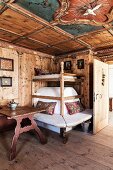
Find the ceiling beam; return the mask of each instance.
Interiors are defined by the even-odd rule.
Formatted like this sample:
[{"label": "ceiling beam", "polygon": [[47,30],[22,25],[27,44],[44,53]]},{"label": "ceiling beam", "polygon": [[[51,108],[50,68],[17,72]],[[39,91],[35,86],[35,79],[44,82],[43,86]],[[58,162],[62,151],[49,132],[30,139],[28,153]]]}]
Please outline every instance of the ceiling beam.
[{"label": "ceiling beam", "polygon": [[106,62],[109,61],[113,61],[113,55],[111,55],[109,56],[99,57],[102,61]]},{"label": "ceiling beam", "polygon": [[95,49],[94,51],[94,55],[97,55],[101,57],[102,55],[102,57],[105,56],[113,55],[113,47],[111,47],[107,48],[109,47],[102,49]]},{"label": "ceiling beam", "polygon": [[36,15],[26,10],[18,5],[14,3],[14,5],[12,2],[11,4],[7,4],[7,7],[20,14],[27,17],[28,18],[29,18],[34,21],[40,23],[45,26],[46,25],[50,26],[51,28],[51,25],[46,21],[42,19]]},{"label": "ceiling beam", "polygon": [[2,2],[0,3],[3,3],[3,6],[0,10],[0,16],[6,9],[7,11],[8,7],[7,5],[15,2],[15,0],[10,0],[4,1],[6,0],[1,0]]},{"label": "ceiling beam", "polygon": [[13,34],[19,36],[21,36],[21,34],[16,33],[12,31],[4,29],[5,28],[0,28],[0,30],[5,32]]},{"label": "ceiling beam", "polygon": [[39,51],[45,49],[43,50],[47,49],[50,49],[51,48],[59,50],[63,52],[64,52],[64,50],[60,48],[53,45],[49,45],[49,46],[42,48],[37,48],[37,52],[39,49]]},{"label": "ceiling beam", "polygon": [[109,28],[111,29],[108,29],[108,31],[113,37],[113,29]]},{"label": "ceiling beam", "polygon": [[[30,12],[26,10],[13,2],[15,2],[15,0],[11,0],[6,4],[6,8],[7,7],[21,14],[22,15],[26,16],[26,17],[31,19],[35,21],[36,22],[40,23],[46,27],[47,27],[47,26],[52,28],[54,30],[60,34],[67,36],[69,38],[71,38],[78,43],[84,46],[84,47],[91,48],[92,48],[92,46],[86,42],[80,39],[82,37],[84,37],[88,35],[104,31],[104,30],[108,30],[108,27],[107,26],[99,30],[94,31],[83,34],[78,36],[74,36],[64,31],[58,27],[53,24],[46,21],[34,14],[33,14]],[[25,38],[23,37],[27,36],[26,37],[30,35],[29,33],[29,35],[25,35],[21,36],[20,39],[21,41],[21,37]],[[113,26],[111,25],[109,25],[109,29],[112,28],[113,28]],[[35,32],[31,32],[32,35],[32,33],[35,34]],[[18,39],[17,41],[19,41]],[[15,41],[16,43],[16,40]]]},{"label": "ceiling beam", "polygon": [[113,39],[112,41],[101,43],[103,44],[95,45],[93,48],[94,50],[98,48],[107,48],[105,47],[113,46]]},{"label": "ceiling beam", "polygon": [[90,45],[89,45],[85,42],[83,41],[75,40],[75,36],[72,35],[66,32],[60,28],[56,26],[52,25],[46,21],[45,21],[39,17],[35,15],[28,11],[16,4],[10,4],[7,6],[13,10],[15,10],[15,11],[24,15],[26,15],[30,17],[31,18],[33,18],[39,21],[40,21],[41,25],[43,21],[44,25],[48,25],[49,26],[54,30],[59,33],[68,37],[72,38],[80,44],[81,44],[86,47],[87,45],[88,49]]},{"label": "ceiling beam", "polygon": [[46,29],[48,27],[44,27],[40,29],[36,29],[26,34],[22,35],[11,42],[14,43],[21,41],[22,39],[29,38],[27,37],[36,33]]},{"label": "ceiling beam", "polygon": [[5,48],[11,49],[15,50],[20,53],[24,53],[37,55],[41,54],[39,55],[45,58],[52,58],[55,56],[47,54],[34,50],[27,48],[21,46],[21,47],[17,45],[14,45],[14,44],[3,41],[0,41],[0,47]]},{"label": "ceiling beam", "polygon": [[106,27],[106,29],[113,37],[113,25],[111,24],[106,24],[108,25],[103,25],[105,29]]},{"label": "ceiling beam", "polygon": [[89,49],[83,48],[82,49],[70,51],[71,52],[66,52],[62,54],[56,55],[57,57],[62,58],[66,57],[67,55],[69,57],[70,56],[74,58],[77,56],[75,55],[82,53],[89,54]]},{"label": "ceiling beam", "polygon": [[86,46],[86,47],[91,49],[92,47],[92,46],[84,41],[79,39],[78,37],[77,39],[74,39],[81,44],[81,45]]},{"label": "ceiling beam", "polygon": [[4,5],[0,10],[0,15],[6,10],[9,8],[4,4]]}]

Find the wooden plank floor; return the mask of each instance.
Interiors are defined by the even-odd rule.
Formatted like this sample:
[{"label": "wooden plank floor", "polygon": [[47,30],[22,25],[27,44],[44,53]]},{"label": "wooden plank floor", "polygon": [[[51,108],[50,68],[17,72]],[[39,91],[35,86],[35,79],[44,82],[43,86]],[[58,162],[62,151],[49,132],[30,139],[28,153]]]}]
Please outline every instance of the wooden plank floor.
[{"label": "wooden plank floor", "polygon": [[113,113],[111,113],[110,117],[111,117],[109,126],[104,129],[99,133],[97,135],[93,135],[82,132],[77,131],[75,130],[71,131],[68,143],[66,145],[62,144],[61,140],[58,135],[54,133],[50,133],[48,137],[48,143],[45,145],[41,145],[37,139],[36,140],[35,136],[28,133],[24,134],[21,135],[18,141],[17,148],[17,155],[14,161],[8,161],[8,152],[10,148],[11,140],[14,132],[12,131],[7,132],[3,133],[0,134],[0,170],[113,170]]}]

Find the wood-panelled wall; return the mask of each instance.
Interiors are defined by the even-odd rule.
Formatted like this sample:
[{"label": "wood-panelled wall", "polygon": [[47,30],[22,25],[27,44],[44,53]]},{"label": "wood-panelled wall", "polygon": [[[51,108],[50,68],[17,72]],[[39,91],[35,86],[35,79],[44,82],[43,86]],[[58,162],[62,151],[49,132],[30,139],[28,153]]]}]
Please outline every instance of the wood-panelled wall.
[{"label": "wood-panelled wall", "polygon": [[[86,51],[88,52],[83,52],[67,56],[66,56],[62,58],[57,59],[56,66],[57,72],[61,71],[60,70],[60,65],[61,61],[71,61],[72,67],[71,66],[71,71],[69,72],[79,74],[84,76],[84,83],[82,84],[83,88],[84,99],[83,101],[86,108],[92,108],[93,96],[92,98],[93,94],[93,86],[91,89],[91,87],[93,83],[93,74],[92,76],[93,72],[92,68],[93,58],[93,53],[90,51]],[[79,60],[80,59],[84,59],[84,69],[78,69],[77,64],[77,60]]]},{"label": "wood-panelled wall", "polygon": [[[10,100],[15,99],[15,101],[19,103],[19,105],[23,106],[27,105],[31,105],[31,101],[32,85],[32,79],[34,75],[34,68],[37,67],[47,71],[52,72],[53,65],[53,61],[52,56],[49,56],[42,53],[39,53],[28,50],[28,54],[26,49],[24,50],[19,47],[19,50],[11,45],[5,45],[5,48],[4,46],[0,46],[0,57],[11,58],[9,59],[14,59],[14,71],[1,71],[0,69],[0,76],[8,76],[12,77],[12,87],[0,87],[0,104],[3,105],[5,104],[6,105]],[[36,84],[37,88],[41,87],[46,85],[47,84],[43,83],[40,82]],[[11,48],[8,47],[10,46]]]},{"label": "wood-panelled wall", "polygon": [[18,72],[18,56],[19,58],[17,51],[10,49],[4,48],[0,48],[0,57],[12,59],[14,60],[14,71],[8,71],[0,70],[0,76],[3,77],[12,77],[12,83],[13,83],[12,87],[0,87],[0,102],[1,106],[3,104],[8,104],[6,103],[12,99],[16,99],[14,100],[18,102],[18,75],[19,77]]},{"label": "wood-panelled wall", "polygon": [[[35,67],[39,68],[43,70],[46,70],[50,72],[59,73],[60,71],[60,62],[63,61],[69,61],[71,60],[72,65],[71,72],[79,74],[84,75],[83,91],[84,97],[84,104],[87,108],[92,107],[93,97],[93,55],[91,51],[84,52],[80,53],[76,53],[75,55],[70,55],[62,57],[56,57],[56,59],[55,59],[51,56],[42,53],[38,53],[33,51],[28,50],[28,54],[26,49],[14,47],[14,49],[12,45],[7,46],[5,43],[2,47],[0,43],[0,57],[4,57],[14,59],[14,71],[1,71],[0,69],[0,76],[11,76],[13,79],[13,83],[12,87],[0,87],[0,104],[5,104],[9,102],[9,100],[14,99],[22,106],[27,105],[31,105],[32,101],[31,97],[32,89],[32,79],[34,75],[34,69]],[[84,59],[84,69],[78,69],[77,66],[77,60],[79,59]],[[37,82],[39,83],[35,83],[35,89],[37,89],[43,86],[47,86],[47,83],[43,82]],[[8,47],[10,46],[11,48]]]},{"label": "wood-panelled wall", "polygon": [[[19,86],[19,104],[20,102],[22,106],[29,105],[31,105],[32,101],[31,102],[32,86],[32,79],[34,75],[34,70],[35,66],[37,68],[51,72],[52,72],[52,68],[51,66],[53,62],[53,59],[44,57],[39,56],[41,55],[37,55],[27,54],[23,53],[20,58],[19,69],[20,72],[19,76],[20,74],[19,83],[20,83]],[[35,82],[35,90],[41,87],[46,86],[47,86],[47,83],[43,82],[39,81],[41,82]]]}]

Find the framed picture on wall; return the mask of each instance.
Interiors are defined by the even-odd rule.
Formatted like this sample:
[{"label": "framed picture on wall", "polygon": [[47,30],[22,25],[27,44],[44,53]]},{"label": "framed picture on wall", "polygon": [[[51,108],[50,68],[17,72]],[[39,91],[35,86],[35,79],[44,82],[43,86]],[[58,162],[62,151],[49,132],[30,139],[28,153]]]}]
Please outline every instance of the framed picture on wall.
[{"label": "framed picture on wall", "polygon": [[71,61],[65,61],[64,64],[64,70],[71,70]]},{"label": "framed picture on wall", "polygon": [[12,85],[12,77],[0,77],[0,86],[3,87],[11,87]]},{"label": "framed picture on wall", "polygon": [[77,60],[77,68],[80,69],[84,69],[84,59],[81,59]]},{"label": "framed picture on wall", "polygon": [[9,71],[14,71],[14,60],[13,59],[3,58],[0,57],[0,70]]}]

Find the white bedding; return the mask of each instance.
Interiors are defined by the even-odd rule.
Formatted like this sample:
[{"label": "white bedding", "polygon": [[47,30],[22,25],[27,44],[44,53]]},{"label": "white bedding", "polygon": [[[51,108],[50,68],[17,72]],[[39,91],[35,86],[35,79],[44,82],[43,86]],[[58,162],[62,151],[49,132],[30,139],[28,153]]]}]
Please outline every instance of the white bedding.
[{"label": "white bedding", "polygon": [[[56,100],[44,99],[35,98],[33,102],[35,106],[38,101],[38,100],[46,102],[56,102],[55,110],[53,115],[49,115],[41,113],[36,114],[34,115],[34,119],[40,123],[41,122],[45,124],[46,125],[50,125],[59,128],[68,128],[73,127],[86,121],[90,119],[91,119],[92,115],[92,110],[86,109],[85,111],[78,113],[77,113],[73,115],[69,115],[66,107],[64,103],[64,116],[61,116],[60,113],[60,101]],[[43,87],[39,89],[38,89],[35,95],[50,96],[60,97],[60,87]],[[77,93],[74,88],[70,87],[65,87],[64,90],[64,97],[72,96],[76,96],[77,94]],[[79,101],[79,99],[75,99],[73,100],[68,100],[68,102]],[[65,102],[67,102],[66,100]],[[46,127],[45,125],[44,127]],[[52,128],[51,129],[52,131]]]},{"label": "white bedding", "polygon": [[86,109],[85,111],[81,112],[71,115],[68,115],[70,114],[64,116],[53,114],[54,115],[49,115],[41,113],[36,114],[34,115],[34,119],[40,122],[41,122],[54,126],[62,128],[71,127],[73,127],[86,121],[90,119],[91,119],[92,115],[92,110],[90,109]]},{"label": "white bedding", "polygon": [[[36,93],[34,94],[36,95],[45,96],[49,96],[60,97],[60,87],[43,87],[39,89],[38,89]],[[56,102],[56,104],[54,112],[56,114],[60,114],[60,101],[56,100],[44,99],[38,98],[34,98],[33,101],[34,106],[36,106],[36,104],[38,101],[38,100],[46,102]],[[64,87],[64,97],[72,96],[76,96],[77,94],[77,93],[73,87]],[[66,101],[63,103],[68,102],[79,101],[79,99],[74,99]],[[64,103],[64,114],[68,114],[67,108],[66,107]]]},{"label": "white bedding", "polygon": [[[38,80],[45,79],[55,79],[60,78],[60,74],[50,74],[46,75],[42,75],[34,76],[33,80],[34,79],[35,80],[40,79]],[[73,79],[73,78],[76,79],[78,77],[74,76],[65,76],[64,74],[64,78]]]}]

